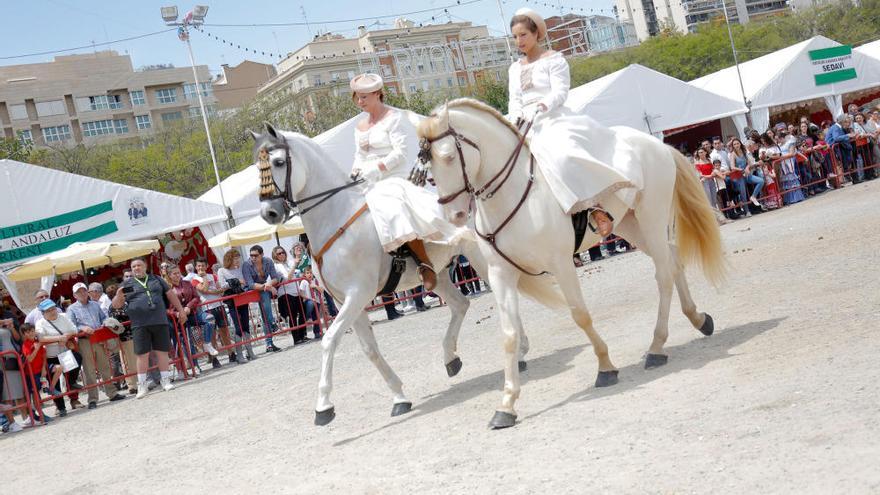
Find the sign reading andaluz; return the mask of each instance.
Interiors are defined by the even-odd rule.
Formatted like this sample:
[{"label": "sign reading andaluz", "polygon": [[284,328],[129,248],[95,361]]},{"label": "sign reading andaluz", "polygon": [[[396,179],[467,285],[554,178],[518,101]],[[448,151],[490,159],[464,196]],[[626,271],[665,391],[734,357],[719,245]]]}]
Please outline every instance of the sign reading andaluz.
[{"label": "sign reading andaluz", "polygon": [[0,227],[0,264],[24,260],[32,257],[39,256],[63,249],[76,242],[87,242],[107,235],[119,230],[113,218],[112,200],[65,213],[16,225]]},{"label": "sign reading andaluz", "polygon": [[852,51],[852,47],[848,45],[839,46],[809,51],[809,55],[813,70],[815,82],[817,86],[829,84],[853,79],[857,78],[856,70],[853,66]]}]

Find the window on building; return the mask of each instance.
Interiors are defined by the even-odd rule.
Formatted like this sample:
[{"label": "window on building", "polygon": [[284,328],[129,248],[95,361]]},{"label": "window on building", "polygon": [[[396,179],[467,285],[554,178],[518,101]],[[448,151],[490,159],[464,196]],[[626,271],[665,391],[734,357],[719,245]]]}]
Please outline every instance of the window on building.
[{"label": "window on building", "polygon": [[86,122],[82,124],[83,132],[84,136],[90,137],[113,134],[114,130],[112,120],[102,120],[98,121]]},{"label": "window on building", "polygon": [[115,133],[118,134],[127,134],[129,131],[128,123],[127,119],[114,119],[113,121]]},{"label": "window on building", "polygon": [[465,87],[467,84],[466,80],[464,76],[458,76],[458,83],[460,87]]},{"label": "window on building", "polygon": [[335,71],[330,73],[331,79],[334,83],[338,81],[340,78],[340,73]]},{"label": "window on building", "polygon": [[391,95],[396,95],[398,94],[397,87],[395,86],[388,86],[388,90]]},{"label": "window on building", "polygon": [[392,76],[392,71],[390,66],[386,65],[381,65],[381,70],[382,76],[387,78]]},{"label": "window on building", "polygon": [[182,112],[178,111],[176,112],[169,112],[161,114],[162,121],[166,123],[170,122],[183,119]]},{"label": "window on building", "polygon": [[69,125],[62,125],[58,126],[41,128],[44,140],[46,143],[63,141],[72,139],[71,131]]},{"label": "window on building", "polygon": [[19,140],[22,145],[29,145],[33,144],[33,139],[32,134],[30,130],[21,130],[17,132]]},{"label": "window on building", "polygon": [[347,71],[347,76],[349,80],[353,79],[355,76],[355,72],[354,70],[351,70]]},{"label": "window on building", "polygon": [[135,118],[136,124],[138,129],[142,130],[146,129],[150,129],[152,126],[151,119],[150,115],[136,115]]},{"label": "window on building", "polygon": [[132,106],[140,105],[144,105],[146,104],[144,91],[140,90],[130,91],[130,99]]},{"label": "window on building", "polygon": [[58,115],[62,115],[66,113],[66,107],[63,100],[52,100],[54,101],[38,102],[36,104],[36,109],[38,117],[42,117]]},{"label": "window on building", "polygon": [[496,82],[499,81],[501,81],[501,72],[498,70],[496,70],[494,74],[495,74],[495,78]]},{"label": "window on building", "polygon": [[[184,84],[184,96],[186,100],[197,100],[198,96],[196,92],[196,85],[193,83]],[[203,97],[209,97],[212,93],[212,88],[209,83],[200,82],[199,85]]]},{"label": "window on building", "polygon": [[177,100],[176,92],[176,88],[167,88],[156,90],[156,95],[158,103],[175,103]]},{"label": "window on building", "polygon": [[422,90],[425,91],[429,91],[430,89],[430,81],[424,80],[422,81],[421,82]]},{"label": "window on building", "polygon": [[423,63],[418,63],[417,66],[417,70],[419,74],[423,74],[425,70],[425,67]]},{"label": "window on building", "polygon": [[322,75],[314,75],[313,78],[314,86],[320,86],[322,85],[321,76]]},{"label": "window on building", "polygon": [[437,78],[439,79],[435,79],[434,84],[435,88],[439,88],[438,89],[442,87],[442,84],[441,79]]},{"label": "window on building", "polygon": [[88,97],[89,103],[89,109],[93,111],[111,109],[119,109],[123,107],[121,99],[118,95],[98,95]]},{"label": "window on building", "polygon": [[27,120],[28,116],[26,106],[25,104],[16,104],[14,105],[9,105],[8,108],[11,120]]},{"label": "window on building", "polygon": [[409,86],[409,92],[411,93],[415,93],[417,90],[415,83],[410,83]]},{"label": "window on building", "polygon": [[448,78],[447,81],[447,86],[451,88],[455,86],[454,79],[452,78]]}]

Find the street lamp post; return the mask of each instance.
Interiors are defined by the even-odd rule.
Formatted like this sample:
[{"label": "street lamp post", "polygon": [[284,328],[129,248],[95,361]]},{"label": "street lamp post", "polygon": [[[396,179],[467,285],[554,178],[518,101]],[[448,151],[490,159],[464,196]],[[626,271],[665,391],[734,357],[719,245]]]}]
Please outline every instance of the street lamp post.
[{"label": "street lamp post", "polygon": [[203,22],[208,10],[208,6],[198,5],[186,15],[182,21],[177,21],[178,11],[176,6],[162,7],[161,14],[166,25],[178,27],[178,37],[186,43],[194,79],[197,97],[204,126],[213,167],[222,205],[227,215],[228,228],[234,227],[234,220],[225,200],[215,153],[213,145],[206,111],[189,36],[189,25],[197,26]]},{"label": "street lamp post", "polygon": [[751,103],[746,96],[742,77],[738,61],[738,57],[733,37],[729,18],[726,6],[726,0],[721,0],[723,11],[728,33],[740,87],[743,100],[747,110],[746,114],[749,126],[752,126],[751,116],[750,111]]}]

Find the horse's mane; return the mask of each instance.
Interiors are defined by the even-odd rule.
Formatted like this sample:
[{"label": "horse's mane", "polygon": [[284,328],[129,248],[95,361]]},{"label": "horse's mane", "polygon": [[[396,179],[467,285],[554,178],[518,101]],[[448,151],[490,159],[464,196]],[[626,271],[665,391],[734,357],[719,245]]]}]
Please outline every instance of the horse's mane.
[{"label": "horse's mane", "polygon": [[440,121],[439,123],[438,112],[444,105],[447,109],[460,108],[470,108],[487,113],[493,117],[500,123],[504,125],[516,135],[520,135],[518,129],[512,124],[496,109],[478,100],[471,98],[458,98],[435,108],[431,113],[428,118],[422,120],[418,127],[418,133],[420,137],[431,139],[435,137],[447,129],[439,129]]}]

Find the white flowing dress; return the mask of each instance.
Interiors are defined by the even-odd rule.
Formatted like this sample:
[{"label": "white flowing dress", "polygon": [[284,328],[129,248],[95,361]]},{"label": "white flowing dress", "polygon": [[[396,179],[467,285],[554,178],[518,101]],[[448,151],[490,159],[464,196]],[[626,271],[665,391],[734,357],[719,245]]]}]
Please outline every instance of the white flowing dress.
[{"label": "white flowing dress", "polygon": [[408,177],[410,172],[406,166],[407,148],[407,135],[404,127],[408,122],[399,111],[389,110],[387,114],[371,128],[365,131],[355,128],[356,150],[352,170],[359,169],[365,172],[377,168],[381,162],[387,170],[381,172],[381,180],[367,185],[365,196],[372,218],[383,248],[387,251],[393,251],[409,241],[420,239],[436,242],[456,243],[464,233],[464,229],[459,229],[444,219],[442,208],[438,203],[436,195],[409,182]]},{"label": "white flowing dress", "polygon": [[568,63],[560,53],[552,52],[531,63],[514,62],[509,69],[509,97],[508,118],[515,122],[517,118],[532,119],[540,102],[548,108],[536,117],[528,139],[529,146],[543,175],[560,205],[568,215],[599,204],[612,193],[629,208],[633,208],[638,192],[643,186],[642,175],[633,157],[634,152],[622,137],[623,129],[605,127],[585,115],[577,114],[564,107],[570,87],[570,75]]}]

